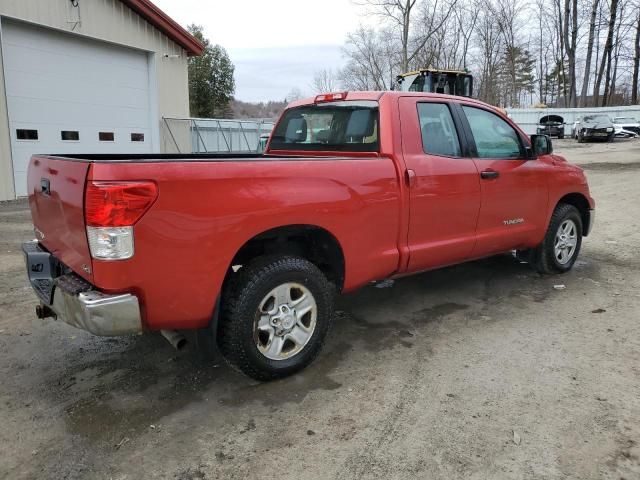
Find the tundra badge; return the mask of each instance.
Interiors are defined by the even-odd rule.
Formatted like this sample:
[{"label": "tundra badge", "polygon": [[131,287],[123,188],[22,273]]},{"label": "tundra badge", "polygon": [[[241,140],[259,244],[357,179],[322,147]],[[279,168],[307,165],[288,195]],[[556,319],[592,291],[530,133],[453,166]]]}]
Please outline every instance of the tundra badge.
[{"label": "tundra badge", "polygon": [[517,218],[513,219],[503,220],[504,225],[508,225],[507,226],[511,225],[515,225],[519,224],[524,223],[525,220],[522,218]]}]

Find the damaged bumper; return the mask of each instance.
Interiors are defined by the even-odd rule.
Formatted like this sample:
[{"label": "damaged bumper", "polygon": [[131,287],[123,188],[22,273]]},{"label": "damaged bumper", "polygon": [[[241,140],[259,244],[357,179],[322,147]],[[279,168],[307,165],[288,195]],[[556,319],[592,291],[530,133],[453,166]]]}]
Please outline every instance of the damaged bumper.
[{"label": "damaged bumper", "polygon": [[40,246],[37,241],[24,243],[22,248],[24,253],[29,280],[41,303],[37,310],[38,316],[42,318],[51,317],[99,336],[117,336],[142,332],[142,323],[138,298],[130,293],[112,295],[106,294],[97,290],[89,283],[74,273],[69,271],[52,255]]}]

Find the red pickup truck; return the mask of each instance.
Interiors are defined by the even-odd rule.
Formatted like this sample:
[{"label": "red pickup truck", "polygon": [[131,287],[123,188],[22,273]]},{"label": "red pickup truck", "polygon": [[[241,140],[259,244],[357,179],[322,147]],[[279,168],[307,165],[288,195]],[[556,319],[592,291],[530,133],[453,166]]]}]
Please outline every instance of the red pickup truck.
[{"label": "red pickup truck", "polygon": [[594,221],[594,206],[583,171],[552,152],[550,139],[542,134],[529,137],[497,109],[473,99],[433,94],[401,92],[353,92],[328,94],[290,104],[278,121],[264,155],[35,155],[31,160],[28,175],[29,201],[37,239],[24,245],[29,278],[40,300],[38,317],[54,317],[98,335],[117,335],[159,330],[175,340],[175,330],[196,329],[216,342],[229,364],[254,378],[264,380],[286,376],[307,366],[318,354],[331,324],[334,296],[377,281],[516,250],[540,273],[561,273],[570,270]]}]

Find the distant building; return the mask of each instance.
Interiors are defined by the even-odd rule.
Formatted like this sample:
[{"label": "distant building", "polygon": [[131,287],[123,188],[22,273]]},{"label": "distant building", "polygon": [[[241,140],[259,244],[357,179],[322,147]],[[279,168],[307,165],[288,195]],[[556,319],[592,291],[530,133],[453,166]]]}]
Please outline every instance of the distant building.
[{"label": "distant building", "polygon": [[30,156],[35,153],[144,153],[170,150],[173,141],[162,127],[163,116],[189,116],[187,56],[202,54],[203,47],[197,40],[148,0],[0,0],[0,201],[26,195],[26,172]]}]

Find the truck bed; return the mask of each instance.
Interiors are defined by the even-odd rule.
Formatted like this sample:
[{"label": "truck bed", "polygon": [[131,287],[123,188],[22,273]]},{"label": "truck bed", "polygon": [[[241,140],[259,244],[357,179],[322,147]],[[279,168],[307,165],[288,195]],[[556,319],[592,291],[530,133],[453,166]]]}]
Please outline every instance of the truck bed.
[{"label": "truck bed", "polygon": [[[100,291],[111,294],[134,292],[142,303],[144,328],[155,330],[175,326],[178,318],[181,328],[198,328],[206,326],[226,274],[237,251],[254,237],[285,225],[312,225],[341,240],[347,263],[344,289],[354,289],[373,278],[384,278],[398,269],[398,238],[401,220],[399,175],[392,160],[373,153],[366,156],[306,156],[250,154],[38,155],[32,157],[28,179],[29,198],[37,239],[46,250]],[[110,261],[93,259],[88,248],[85,215],[85,189],[92,182],[124,182],[151,181],[157,186],[158,198],[135,226],[135,256],[126,260]],[[375,225],[377,234],[370,234]]]}]

